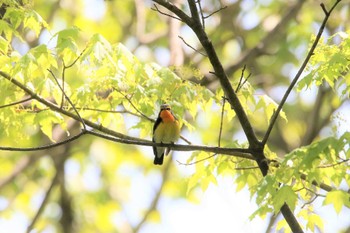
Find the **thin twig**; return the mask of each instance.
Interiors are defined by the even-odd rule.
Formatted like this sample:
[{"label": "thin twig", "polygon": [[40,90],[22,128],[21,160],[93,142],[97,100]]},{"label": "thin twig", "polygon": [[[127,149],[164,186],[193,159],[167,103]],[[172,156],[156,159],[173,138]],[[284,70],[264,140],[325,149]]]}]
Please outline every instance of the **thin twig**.
[{"label": "thin twig", "polygon": [[303,180],[310,182],[314,185],[318,187],[319,187],[325,191],[330,192],[334,190],[334,188],[326,184],[317,182],[318,181],[310,181],[307,179],[307,175],[305,174],[300,174],[300,178]]},{"label": "thin twig", "polygon": [[180,138],[188,144],[190,145],[193,143],[184,137],[185,136],[180,135]]},{"label": "thin twig", "polygon": [[240,88],[240,84],[241,84],[244,77],[244,72],[246,68],[246,65],[244,65],[242,69],[240,79],[235,91],[237,93]]},{"label": "thin twig", "polygon": [[[142,118],[143,116],[138,114],[125,109],[126,110],[111,110],[101,109],[85,107],[76,107],[77,110],[92,111],[107,113],[113,113],[124,114],[128,114]],[[70,109],[66,107],[67,108],[63,107],[66,109]]]},{"label": "thin twig", "polygon": [[248,77],[243,81],[245,69],[246,69],[246,65],[244,65],[242,69],[241,76],[239,82],[235,91],[237,93],[238,93],[240,89],[241,89],[251,76],[251,73],[249,73]]},{"label": "thin twig", "polygon": [[221,145],[222,130],[223,126],[224,109],[225,107],[226,99],[223,95],[222,99],[223,99],[221,114],[220,126],[219,131],[218,147],[222,146]]},{"label": "thin twig", "polygon": [[347,160],[343,160],[333,164],[329,164],[323,165],[318,166],[318,168],[325,168],[334,167],[340,165],[349,161],[350,161],[350,159],[345,159]]},{"label": "thin twig", "polygon": [[56,171],[56,173],[52,181],[50,186],[46,192],[44,199],[41,204],[37,212],[29,226],[27,228],[26,232],[29,233],[33,228],[35,224],[39,218],[43,211],[49,199],[51,193],[54,187],[57,183],[59,174],[59,171]]},{"label": "thin twig", "polygon": [[[177,19],[183,22],[187,23],[192,22],[192,18],[185,13],[179,8],[173,4],[169,1],[159,0],[151,0],[154,2],[162,6],[167,9],[171,12],[172,12],[179,17],[177,18],[175,17]],[[174,16],[168,14],[164,14],[170,17],[174,17]],[[162,14],[163,13],[157,10],[158,12]]]},{"label": "thin twig", "polygon": [[73,103],[64,91],[60,84],[59,83],[57,79],[52,71],[48,69],[48,70],[56,82],[58,86],[67,100],[74,110],[83,126],[84,130],[86,130],[86,126],[84,121],[75,107],[75,105]]},{"label": "thin twig", "polygon": [[304,203],[301,207],[302,210],[305,206],[310,204],[314,202],[317,198],[317,197],[321,196],[322,197],[326,197],[326,195],[320,194],[305,186],[304,182],[301,182],[303,186],[302,190],[303,189],[304,189],[313,194],[314,196],[311,200]]},{"label": "thin twig", "polygon": [[23,103],[32,99],[34,98],[31,97],[27,97],[29,98],[26,98],[22,100],[18,101],[8,104],[0,106],[0,110],[2,108],[4,108],[12,106]]},{"label": "thin twig", "polygon": [[206,19],[219,12],[227,8],[227,6],[223,6],[225,7],[222,7],[219,9],[213,12],[206,16],[204,16],[204,19]]},{"label": "thin twig", "polygon": [[[66,66],[64,60],[62,61],[63,63],[62,75],[62,94],[61,99],[60,108],[63,108],[64,104],[65,90],[65,74]],[[57,83],[58,83],[58,82],[54,76],[52,72],[52,75],[55,79]]]},{"label": "thin twig", "polygon": [[206,157],[202,159],[189,163],[183,163],[178,160],[177,159],[178,164],[188,166],[196,164],[207,160],[217,155],[217,153],[213,153],[215,154]]},{"label": "thin twig", "polygon": [[82,131],[82,132],[76,135],[64,140],[59,142],[41,146],[35,147],[5,147],[1,146],[0,149],[0,151],[36,151],[49,149],[60,146],[65,144],[76,140],[86,133],[86,131]]},{"label": "thin twig", "polygon": [[64,104],[64,99],[65,87],[64,83],[65,85],[65,73],[66,69],[70,68],[74,65],[75,65],[77,61],[78,61],[85,51],[86,51],[87,47],[86,46],[83,50],[76,58],[71,64],[66,66],[64,60],[62,60],[63,64],[62,75],[62,92],[61,105],[60,103],[61,108],[62,108]]},{"label": "thin twig", "polygon": [[182,22],[184,21],[180,18],[170,14],[160,11],[156,4],[154,4],[155,10],[154,8],[150,8],[155,11],[156,11],[161,14],[175,19],[180,21]]},{"label": "thin twig", "polygon": [[65,64],[64,67],[66,69],[70,68],[76,64],[76,63],[81,57],[86,50],[87,49],[87,45],[78,56],[77,58],[76,56],[76,58],[71,64],[66,66]]},{"label": "thin twig", "polygon": [[133,103],[129,97],[117,89],[114,88],[114,90],[121,94],[130,104],[134,109],[136,111],[143,117],[148,120],[152,122],[154,122],[154,119],[151,118],[146,115],[139,110]]},{"label": "thin twig", "polygon": [[201,17],[201,19],[203,30],[205,30],[205,18],[203,14],[203,10],[201,4],[201,0],[198,0],[197,2],[199,10]]},{"label": "thin twig", "polygon": [[[130,111],[125,109],[126,110],[110,110],[94,108],[84,107],[76,107],[77,110],[90,111],[100,112],[107,113],[113,113],[124,114],[128,114],[141,118],[145,117],[141,115]],[[28,112],[34,112],[36,113],[42,111],[50,110],[50,108],[42,108],[44,109],[34,110],[25,110]],[[68,106],[63,106],[62,110],[63,109],[68,110],[73,109],[74,112],[74,109]],[[150,118],[149,120],[153,122],[156,120]]]},{"label": "thin twig", "polygon": [[313,195],[315,196],[309,201],[304,203],[301,207],[302,210],[306,205],[312,204],[315,200],[316,200],[318,196],[317,195]]},{"label": "thin twig", "polygon": [[178,36],[184,43],[184,44],[196,52],[206,57],[208,56],[204,53],[196,49],[192,46],[186,42],[182,36]]},{"label": "thin twig", "polygon": [[303,63],[295,76],[292,81],[284,95],[277,109],[274,113],[271,118],[270,123],[262,141],[263,146],[264,145],[266,144],[271,132],[279,114],[281,111],[284,104],[289,96],[289,95],[299,79],[304,70],[309,62],[309,61],[313,55],[315,50],[322,35],[327,22],[331,13],[337,5],[341,0],[337,0],[329,11],[326,11],[324,6],[322,3],[321,6],[322,8],[325,13],[325,17],[322,23],[314,42],[313,42],[312,46],[307,55]]},{"label": "thin twig", "polygon": [[303,187],[306,188],[304,189],[311,193],[315,195],[315,196],[326,197],[326,195],[322,194],[320,194],[307,187]]},{"label": "thin twig", "polygon": [[[152,122],[155,122],[155,120],[147,116],[137,109],[135,105],[133,105],[133,103],[128,98],[124,96],[129,102],[133,107],[139,114],[132,112],[128,110],[107,110],[91,108],[80,107],[76,107],[76,109],[83,110],[95,111],[99,112],[112,113],[118,113],[122,114],[125,113],[129,114],[142,118],[142,117],[147,119],[148,120]],[[190,141],[184,137],[185,136],[180,135],[180,138],[188,144],[190,145],[192,144],[191,141]]]}]

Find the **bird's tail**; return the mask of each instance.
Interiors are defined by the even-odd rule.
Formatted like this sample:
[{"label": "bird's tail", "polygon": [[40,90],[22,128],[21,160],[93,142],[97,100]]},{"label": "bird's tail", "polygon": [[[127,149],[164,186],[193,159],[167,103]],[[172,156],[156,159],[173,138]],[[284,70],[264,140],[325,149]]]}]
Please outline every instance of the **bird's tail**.
[{"label": "bird's tail", "polygon": [[162,165],[163,164],[164,154],[163,152],[162,155],[160,157],[156,156],[154,158],[154,164],[157,165]]},{"label": "bird's tail", "polygon": [[167,150],[163,147],[155,147],[154,150],[155,157],[154,160],[154,164],[157,165],[162,165],[163,163],[164,155],[166,151]]}]

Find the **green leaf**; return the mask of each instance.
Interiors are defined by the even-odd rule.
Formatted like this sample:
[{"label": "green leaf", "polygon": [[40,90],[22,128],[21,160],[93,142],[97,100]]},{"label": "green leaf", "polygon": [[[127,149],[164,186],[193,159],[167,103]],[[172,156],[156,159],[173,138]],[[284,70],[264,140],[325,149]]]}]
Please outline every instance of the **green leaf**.
[{"label": "green leaf", "polygon": [[276,228],[277,231],[280,232],[288,233],[292,231],[291,230],[287,223],[285,219],[283,219],[277,223]]},{"label": "green leaf", "polygon": [[[259,96],[259,100],[255,108],[257,109],[255,110],[261,109],[264,111],[267,122],[268,124],[270,120],[272,115],[273,115],[277,108],[277,103],[270,98],[270,97],[266,95],[261,95],[263,96]],[[286,115],[284,111],[281,111],[280,113],[280,117],[286,121],[287,123],[288,121]]]},{"label": "green leaf", "polygon": [[333,204],[335,211],[339,214],[343,207],[344,206],[350,207],[350,195],[346,192],[339,190],[334,190],[336,191],[332,191],[327,194],[325,199],[323,203],[323,205]]},{"label": "green leaf", "polygon": [[50,140],[54,142],[54,140],[52,137],[52,131],[54,124],[60,124],[62,128],[62,129],[66,130],[67,128],[66,124],[63,118],[59,113],[50,111],[42,111],[38,113],[37,113],[34,120],[35,123],[40,125],[41,131],[47,136],[48,136]]},{"label": "green leaf", "polygon": [[6,7],[6,14],[4,15],[4,19],[9,19],[10,22],[14,29],[17,29],[23,21],[24,17],[24,12],[23,8],[12,7],[8,7],[7,9]]},{"label": "green leaf", "polygon": [[200,185],[203,192],[205,192],[211,183],[215,184],[216,185],[217,185],[217,181],[215,176],[214,175],[210,173],[210,174],[201,180]]},{"label": "green leaf", "polygon": [[76,27],[70,27],[72,28],[65,29],[55,34],[55,37],[57,34],[57,43],[56,47],[58,54],[62,56],[64,61],[67,63],[71,62],[76,58],[78,50],[77,41],[80,30]]},{"label": "green leaf", "polygon": [[24,17],[23,24],[25,28],[28,28],[34,31],[36,36],[38,36],[41,31],[43,27],[43,26],[47,27],[47,24],[42,18],[39,14],[34,11],[30,10],[28,10],[27,12],[26,10]]},{"label": "green leaf", "polygon": [[308,221],[306,227],[312,231],[313,232],[315,232],[315,226],[316,226],[322,230],[324,227],[324,225],[321,217],[318,215],[311,213],[309,213],[308,218],[307,217]]},{"label": "green leaf", "polygon": [[198,174],[199,173],[196,173],[190,177],[188,182],[187,187],[186,195],[190,195],[189,194],[193,189],[199,185],[199,182],[198,182],[200,178]]},{"label": "green leaf", "polygon": [[9,41],[8,41],[4,38],[1,36],[0,37],[0,54],[3,53],[3,54],[7,54],[8,52],[9,45]]},{"label": "green leaf", "polygon": [[273,204],[275,213],[279,212],[284,203],[288,204],[288,205],[293,211],[295,208],[298,196],[297,195],[293,190],[291,186],[289,186],[285,185],[278,190],[272,200],[273,200]]}]

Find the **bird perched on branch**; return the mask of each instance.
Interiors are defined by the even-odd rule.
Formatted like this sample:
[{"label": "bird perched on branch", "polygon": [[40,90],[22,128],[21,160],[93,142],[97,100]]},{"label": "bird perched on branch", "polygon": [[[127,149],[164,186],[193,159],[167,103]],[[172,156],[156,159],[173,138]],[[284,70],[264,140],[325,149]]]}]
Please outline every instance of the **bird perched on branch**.
[{"label": "bird perched on branch", "polygon": [[[173,143],[179,139],[180,135],[180,128],[179,123],[177,119],[171,111],[171,108],[169,104],[162,104],[160,107],[160,111],[157,119],[154,125],[153,130],[153,136],[152,141],[158,143]],[[159,165],[163,165],[164,154],[168,155],[170,151],[170,147],[159,147],[153,146],[153,151],[155,156],[154,160],[154,164]]]}]

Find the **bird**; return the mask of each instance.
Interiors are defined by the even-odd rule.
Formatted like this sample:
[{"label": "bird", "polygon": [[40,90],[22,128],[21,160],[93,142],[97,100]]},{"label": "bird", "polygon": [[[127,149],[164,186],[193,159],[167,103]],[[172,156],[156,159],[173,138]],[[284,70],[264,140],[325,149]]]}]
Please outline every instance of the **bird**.
[{"label": "bird", "polygon": [[[153,134],[152,141],[158,143],[174,143],[179,139],[180,135],[180,129],[179,122],[172,112],[169,104],[162,104],[160,107],[160,111],[157,119],[154,124],[153,129]],[[155,156],[154,161],[154,165],[163,165],[164,154],[168,155],[170,151],[170,147],[159,147],[153,146],[153,151]]]}]

